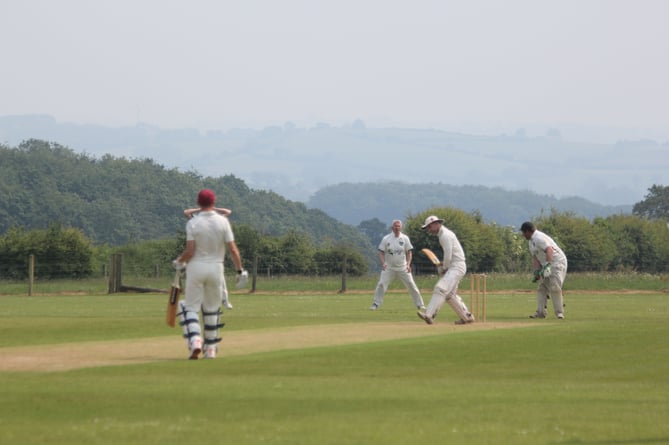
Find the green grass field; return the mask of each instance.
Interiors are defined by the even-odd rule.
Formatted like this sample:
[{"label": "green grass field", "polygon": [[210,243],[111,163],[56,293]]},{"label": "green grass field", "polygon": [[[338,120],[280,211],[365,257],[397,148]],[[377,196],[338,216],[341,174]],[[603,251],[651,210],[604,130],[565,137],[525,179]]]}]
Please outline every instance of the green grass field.
[{"label": "green grass field", "polygon": [[[517,291],[492,276],[488,283],[488,323],[511,326],[499,329],[436,331],[418,319],[407,294],[398,290],[388,295],[384,306],[376,312],[367,311],[373,292],[281,292],[252,294],[233,292],[234,311],[226,312],[224,333],[271,332],[297,326],[321,327],[336,324],[363,326],[370,321],[414,327],[425,335],[409,338],[242,354],[209,361],[188,361],[178,331],[164,325],[165,294],[6,296],[0,297],[0,352],[86,343],[151,338],[171,338],[183,348],[171,359],[127,365],[90,367],[58,372],[0,370],[2,401],[0,405],[0,444],[173,444],[196,443],[252,444],[405,444],[413,442],[455,444],[669,444],[669,294],[651,290],[613,290],[600,281],[603,292],[568,290],[565,321],[527,319],[535,309],[532,288],[525,276],[524,291]],[[447,306],[438,317],[439,325],[453,322],[454,316]]]}]

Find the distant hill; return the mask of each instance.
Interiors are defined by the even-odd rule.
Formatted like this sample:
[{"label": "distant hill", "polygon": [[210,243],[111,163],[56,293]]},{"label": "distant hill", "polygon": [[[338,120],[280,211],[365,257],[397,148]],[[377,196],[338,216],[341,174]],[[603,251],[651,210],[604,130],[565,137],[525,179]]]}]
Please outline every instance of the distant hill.
[{"label": "distant hill", "polygon": [[528,136],[522,127],[513,134],[485,135],[464,134],[433,129],[369,128],[361,121],[338,127],[322,124],[309,128],[300,128],[290,123],[259,129],[237,129],[203,132],[193,129],[164,129],[144,124],[115,128],[102,126],[61,123],[49,116],[0,116],[0,143],[18,145],[21,141],[33,138],[60,143],[77,152],[100,156],[107,154],[132,159],[152,159],[167,167],[214,177],[234,175],[256,190],[270,190],[293,201],[306,202],[322,188],[343,183],[368,183],[398,181],[414,184],[441,183],[457,186],[481,186],[525,193],[526,190],[560,199],[574,196],[605,205],[631,205],[642,200],[647,190],[654,184],[667,184],[669,169],[669,142],[645,139],[620,141],[613,144],[576,142],[563,139],[559,129],[551,129],[542,136]]},{"label": "distant hill", "polygon": [[362,251],[374,251],[368,240],[354,227],[343,223],[317,209],[309,209],[302,203],[288,200],[273,192],[252,189],[235,176],[203,177],[194,173],[165,168],[151,159],[128,159],[105,155],[99,158],[84,154],[78,154],[64,146],[37,140],[29,140],[17,147],[0,146],[0,235],[13,227],[28,229],[44,229],[55,223],[80,229],[95,243],[115,246],[140,241],[161,239],[174,236],[183,231],[186,221],[182,209],[194,207],[197,193],[201,188],[212,188],[218,195],[217,205],[233,209],[232,224],[247,224],[263,235],[279,236],[294,231],[307,234],[317,245],[342,243],[357,246]]},{"label": "distant hill", "polygon": [[357,225],[362,221],[375,218],[388,223],[397,218],[403,219],[410,214],[415,214],[431,207],[454,207],[470,212],[477,211],[486,222],[492,222],[506,226],[519,226],[523,221],[532,219],[554,209],[565,212],[569,212],[591,219],[598,216],[603,217],[615,214],[631,214],[633,206],[607,206],[596,204],[579,197],[557,198],[528,191],[512,191],[481,186],[457,186],[438,183],[420,184],[411,184],[400,182],[379,182],[377,183],[346,183],[325,187],[314,194],[307,204],[310,207],[317,208],[345,223]]}]

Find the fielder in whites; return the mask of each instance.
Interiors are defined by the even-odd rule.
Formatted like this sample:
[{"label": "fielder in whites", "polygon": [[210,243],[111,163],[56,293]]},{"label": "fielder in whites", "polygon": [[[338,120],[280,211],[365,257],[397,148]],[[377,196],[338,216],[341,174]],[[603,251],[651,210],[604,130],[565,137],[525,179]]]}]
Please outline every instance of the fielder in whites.
[{"label": "fielder in whites", "polygon": [[[222,306],[229,310],[233,310],[233,306],[229,298],[229,295],[224,285],[223,293],[221,297],[222,299]],[[199,207],[193,208],[185,209],[183,213],[186,218],[190,219],[201,212],[203,210]],[[232,211],[230,209],[219,207],[214,207],[213,210],[218,213],[226,217],[231,215]]]},{"label": "fielder in whites", "polygon": [[[227,247],[232,261],[238,272],[237,287],[243,287],[248,280],[248,273],[243,269],[240,254],[234,239],[234,235],[229,221],[214,210],[215,193],[207,188],[199,192],[197,202],[201,210],[196,216],[189,220],[186,226],[186,247],[183,252],[175,261],[175,268],[186,267],[186,278],[185,299],[179,302],[179,311],[177,315],[189,350],[189,359],[198,359],[202,352],[205,358],[214,359],[218,349],[217,344],[222,340],[218,335],[219,328],[224,325],[221,321],[221,296],[227,289],[224,276],[224,261]],[[200,326],[199,314],[202,310],[203,327]]]},{"label": "fielder in whites", "polygon": [[444,220],[432,215],[427,217],[422,229],[437,236],[443,252],[443,258],[439,267],[440,277],[433,290],[433,294],[425,311],[418,311],[417,315],[428,324],[433,324],[434,319],[444,303],[448,303],[459,318],[454,324],[468,324],[476,320],[462,299],[457,293],[459,284],[466,273],[466,264],[464,251],[458,239],[454,233],[443,225]]},{"label": "fielder in whites", "polygon": [[539,282],[537,293],[537,310],[529,318],[546,318],[547,300],[551,298],[555,314],[558,319],[564,319],[563,284],[566,277],[568,263],[566,255],[553,239],[544,233],[538,230],[532,222],[527,221],[522,224],[520,230],[529,244],[529,250],[532,256],[534,269],[533,282]]},{"label": "fielder in whites", "polygon": [[424,304],[421,294],[414,281],[411,271],[412,251],[413,247],[408,236],[401,232],[402,224],[401,220],[394,220],[391,227],[392,231],[383,238],[378,246],[378,254],[382,269],[379,281],[376,287],[373,303],[369,310],[377,310],[383,303],[384,296],[390,284],[396,277],[400,279],[411,295],[414,305],[420,309],[424,309]]}]

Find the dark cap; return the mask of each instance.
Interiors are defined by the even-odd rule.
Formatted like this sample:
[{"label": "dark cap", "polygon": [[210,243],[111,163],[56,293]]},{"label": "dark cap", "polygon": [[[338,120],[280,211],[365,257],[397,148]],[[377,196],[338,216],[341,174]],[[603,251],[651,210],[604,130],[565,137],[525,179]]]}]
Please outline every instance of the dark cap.
[{"label": "dark cap", "polygon": [[199,192],[197,199],[197,204],[201,207],[209,207],[213,206],[216,200],[216,195],[212,190],[208,189],[204,189]]},{"label": "dark cap", "polygon": [[521,224],[520,231],[523,232],[532,232],[536,230],[535,225],[531,222],[527,221]]}]

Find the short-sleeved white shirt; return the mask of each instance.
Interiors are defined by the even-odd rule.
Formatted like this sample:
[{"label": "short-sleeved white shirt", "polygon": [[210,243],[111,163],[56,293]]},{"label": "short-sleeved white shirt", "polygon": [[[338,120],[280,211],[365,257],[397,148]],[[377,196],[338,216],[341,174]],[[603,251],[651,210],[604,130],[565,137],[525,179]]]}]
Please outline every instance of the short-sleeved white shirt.
[{"label": "short-sleeved white shirt", "polygon": [[456,264],[465,265],[465,256],[464,251],[455,233],[442,225],[438,233],[438,238],[443,251],[443,257],[442,264],[445,268],[449,268]]},{"label": "short-sleeved white shirt", "polygon": [[566,255],[552,238],[539,230],[535,230],[528,242],[529,244],[529,249],[532,256],[537,258],[541,265],[545,265],[547,261],[545,252],[548,247],[553,247],[553,263],[566,263]]},{"label": "short-sleeved white shirt", "polygon": [[389,269],[402,270],[407,269],[407,262],[406,257],[407,253],[413,249],[411,242],[408,236],[400,232],[399,236],[395,236],[394,232],[391,232],[382,239],[378,246],[378,250],[384,253],[385,261]]},{"label": "short-sleeved white shirt", "polygon": [[234,240],[234,235],[230,224],[227,218],[213,211],[203,211],[187,222],[186,229],[186,237],[187,241],[195,241],[195,251],[193,256],[190,261],[192,262],[221,263],[225,260],[226,244]]}]

